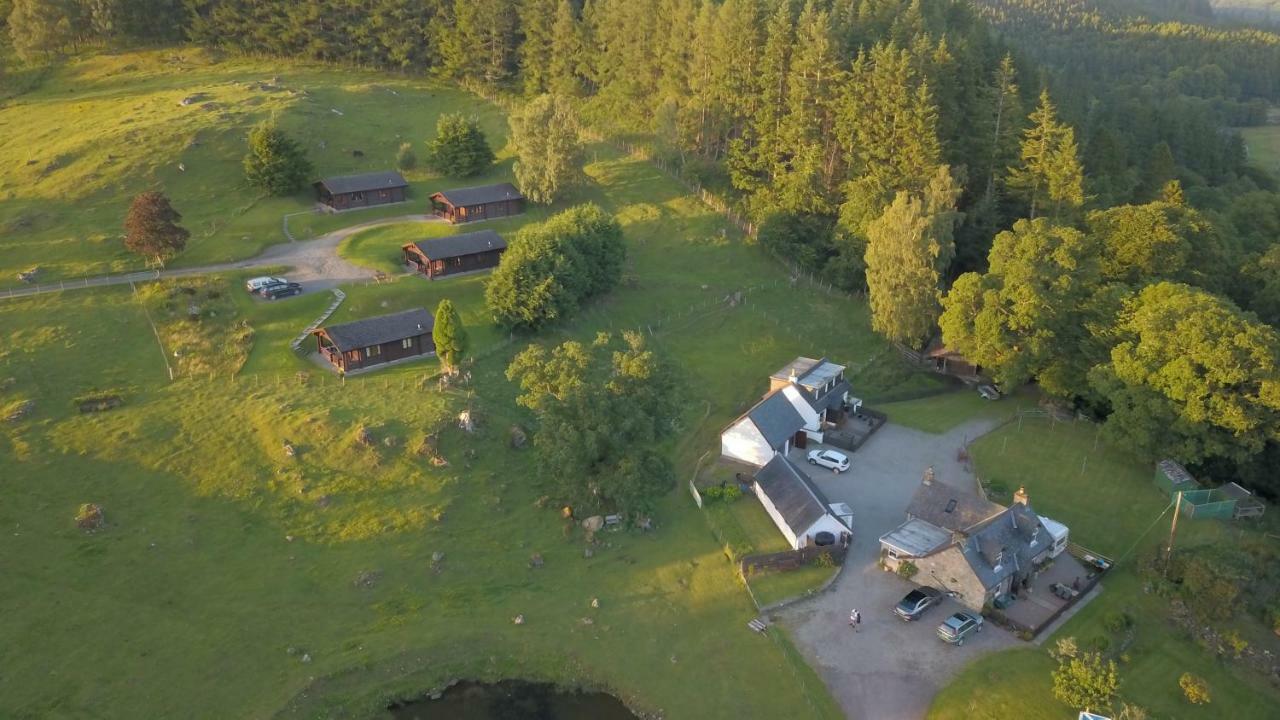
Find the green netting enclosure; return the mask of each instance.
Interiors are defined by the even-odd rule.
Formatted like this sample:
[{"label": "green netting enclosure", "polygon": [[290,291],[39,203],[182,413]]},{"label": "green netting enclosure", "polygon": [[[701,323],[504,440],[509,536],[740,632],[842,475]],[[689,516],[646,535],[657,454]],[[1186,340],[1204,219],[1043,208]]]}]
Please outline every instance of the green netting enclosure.
[{"label": "green netting enclosure", "polygon": [[1230,520],[1239,518],[1261,516],[1265,508],[1262,502],[1253,496],[1249,491],[1233,482],[1218,488],[1189,490],[1182,492],[1181,514],[1191,519],[1213,519]]}]

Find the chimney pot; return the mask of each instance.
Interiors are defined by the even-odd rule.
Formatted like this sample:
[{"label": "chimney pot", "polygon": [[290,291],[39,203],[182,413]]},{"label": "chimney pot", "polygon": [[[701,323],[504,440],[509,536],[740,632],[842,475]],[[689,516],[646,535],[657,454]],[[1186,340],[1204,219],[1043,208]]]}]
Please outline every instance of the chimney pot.
[{"label": "chimney pot", "polygon": [[1018,490],[1014,494],[1013,498],[1015,502],[1025,505],[1029,504],[1029,497],[1024,486],[1020,486]]}]

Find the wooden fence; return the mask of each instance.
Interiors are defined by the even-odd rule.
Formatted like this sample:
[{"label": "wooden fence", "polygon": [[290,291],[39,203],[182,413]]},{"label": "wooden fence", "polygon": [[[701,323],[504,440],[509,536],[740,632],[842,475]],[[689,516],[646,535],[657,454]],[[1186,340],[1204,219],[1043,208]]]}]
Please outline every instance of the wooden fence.
[{"label": "wooden fence", "polygon": [[739,562],[739,570],[745,578],[753,573],[765,571],[785,571],[797,569],[813,562],[824,556],[829,557],[833,566],[842,564],[846,556],[848,547],[838,544],[833,546],[819,547],[810,546],[797,550],[791,550],[773,553],[749,555],[742,558]]}]

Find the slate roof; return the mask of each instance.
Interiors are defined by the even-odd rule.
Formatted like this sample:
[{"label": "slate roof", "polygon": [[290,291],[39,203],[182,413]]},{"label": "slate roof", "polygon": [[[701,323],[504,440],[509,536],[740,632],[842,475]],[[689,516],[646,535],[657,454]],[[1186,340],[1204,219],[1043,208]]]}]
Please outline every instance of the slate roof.
[{"label": "slate roof", "polygon": [[451,205],[456,207],[480,205],[488,203],[510,200],[523,199],[523,195],[511,183],[501,183],[499,184],[453,189],[441,191],[435,194],[442,197]]},{"label": "slate roof", "polygon": [[780,515],[795,534],[799,535],[807,530],[822,517],[829,514],[829,501],[804,472],[780,453],[756,472],[755,479],[760,492],[767,496]]},{"label": "slate roof", "polygon": [[770,392],[744,415],[753,422],[771,448],[775,450],[781,449],[786,441],[805,426],[804,420],[780,389]]},{"label": "slate roof", "polygon": [[919,485],[908,506],[906,512],[909,517],[918,518],[938,527],[951,531],[964,531],[1002,512],[1006,509],[975,494],[956,489],[935,479]]},{"label": "slate roof", "polygon": [[464,256],[488,251],[505,249],[508,243],[499,235],[490,229],[480,231],[430,239],[413,243],[426,257],[433,260]]},{"label": "slate roof", "polygon": [[431,313],[422,307],[397,313],[369,318],[318,329],[316,333],[324,332],[339,350],[345,352],[350,350],[373,346],[430,333],[433,327],[434,319]]},{"label": "slate roof", "polygon": [[814,392],[807,388],[802,388],[802,393],[814,409],[819,412],[842,403],[845,395],[851,388],[850,383],[846,380],[842,380],[834,385],[831,390],[819,397]]},{"label": "slate roof", "polygon": [[322,178],[317,184],[322,185],[332,194],[341,194],[357,192],[366,192],[408,187],[408,183],[398,171],[382,171],[380,172]]},{"label": "slate roof", "polygon": [[[1032,559],[1052,543],[1052,537],[1046,528],[1037,534],[1032,531],[1042,526],[1039,517],[1027,504],[1016,503],[974,532],[963,542],[961,548],[965,558],[974,573],[986,588],[992,588],[1008,576],[1031,570]],[[1034,534],[1038,543],[1033,547],[1029,544]],[[1000,567],[996,570],[996,564],[999,559]]]}]

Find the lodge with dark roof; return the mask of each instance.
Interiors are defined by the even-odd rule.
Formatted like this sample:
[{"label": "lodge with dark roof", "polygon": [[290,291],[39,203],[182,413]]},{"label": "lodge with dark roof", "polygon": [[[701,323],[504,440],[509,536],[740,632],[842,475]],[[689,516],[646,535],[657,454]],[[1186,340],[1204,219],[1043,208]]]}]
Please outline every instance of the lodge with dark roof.
[{"label": "lodge with dark roof", "polygon": [[337,176],[321,179],[313,184],[317,194],[317,200],[322,204],[335,210],[342,210],[403,202],[406,198],[407,182],[400,173],[393,171],[384,171],[357,175]]},{"label": "lodge with dark roof", "polygon": [[317,338],[317,348],[321,356],[341,372],[347,373],[413,357],[433,355],[435,350],[432,334],[434,319],[430,312],[422,307],[409,310],[316,329],[312,332]]},{"label": "lodge with dark roof", "polygon": [[524,213],[525,197],[510,182],[490,185],[455,189],[436,192],[431,197],[432,213],[452,223],[461,223],[519,215]]},{"label": "lodge with dark roof", "polygon": [[408,267],[430,279],[492,268],[497,266],[508,244],[492,229],[447,237],[434,238],[402,246],[405,262]]}]

